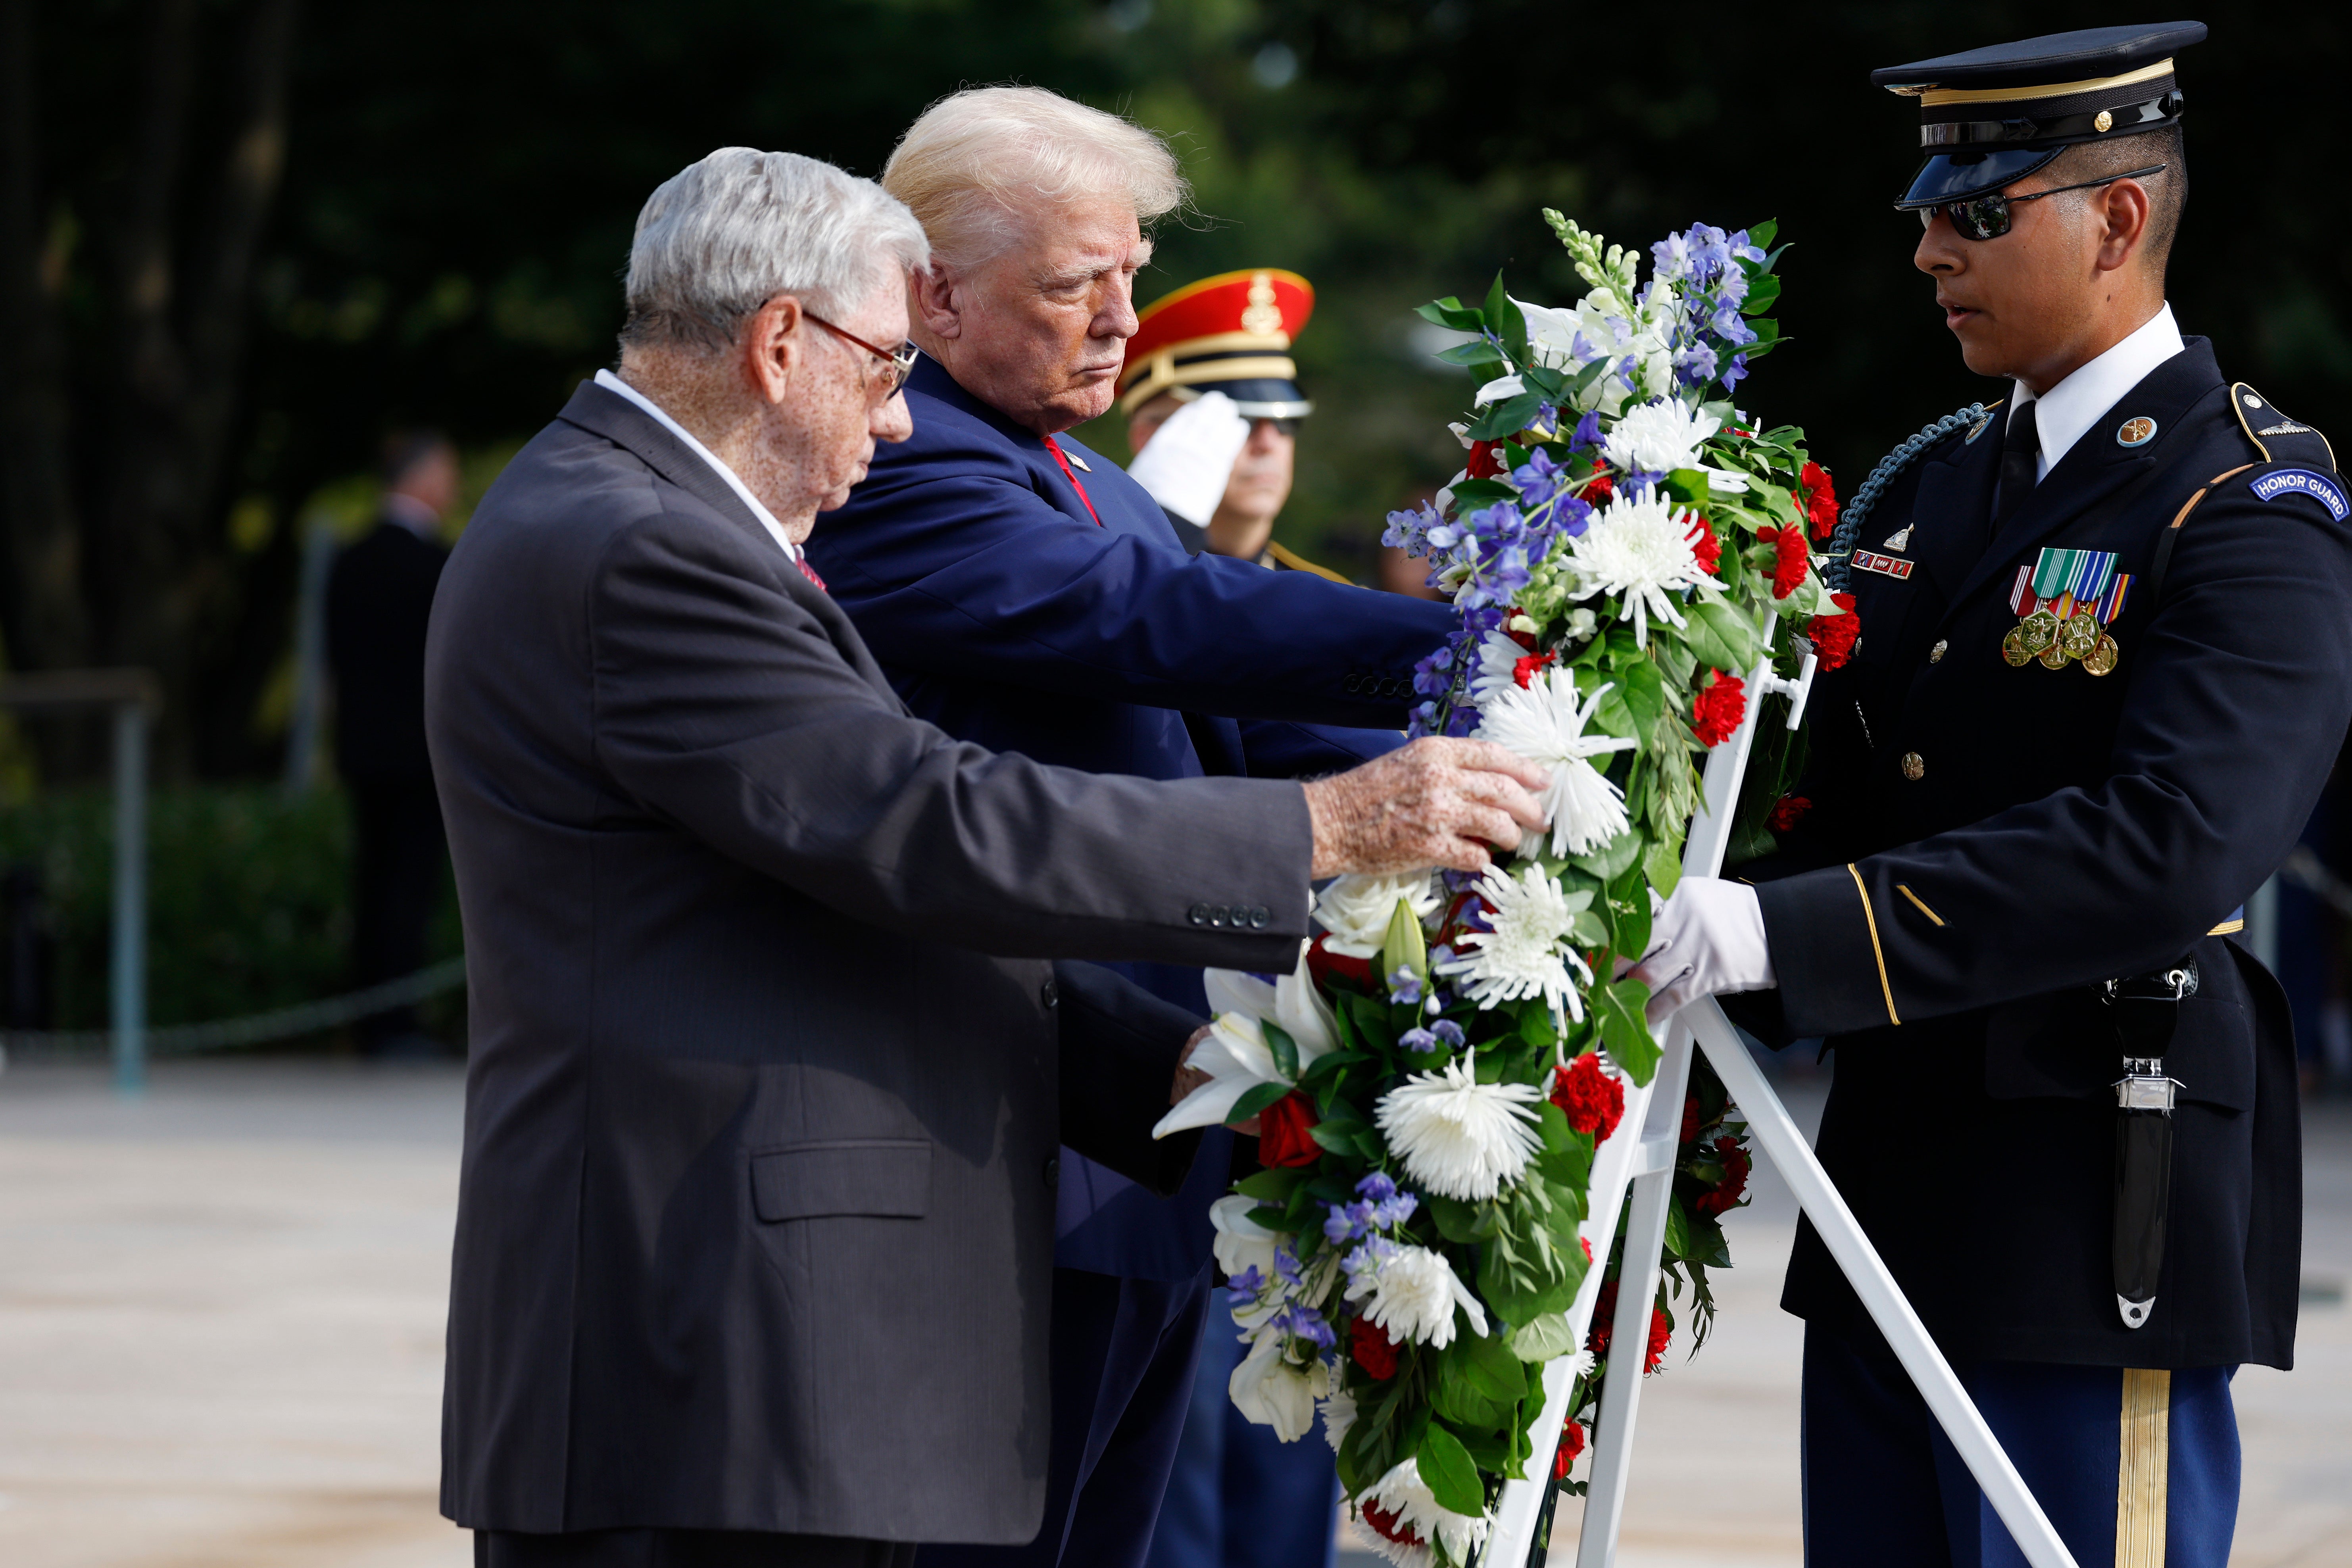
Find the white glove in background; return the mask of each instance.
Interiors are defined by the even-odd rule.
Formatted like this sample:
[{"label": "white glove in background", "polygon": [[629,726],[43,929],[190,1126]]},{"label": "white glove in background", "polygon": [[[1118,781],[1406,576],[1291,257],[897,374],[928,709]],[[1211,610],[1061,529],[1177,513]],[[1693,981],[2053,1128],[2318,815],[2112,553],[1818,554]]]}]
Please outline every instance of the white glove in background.
[{"label": "white glove in background", "polygon": [[1199,527],[1206,527],[1224,495],[1234,464],[1249,437],[1252,426],[1225,394],[1212,391],[1182,405],[1160,426],[1130,465],[1128,472],[1167,510]]},{"label": "white glove in background", "polygon": [[1654,1025],[1700,997],[1775,987],[1777,984],[1757,894],[1748,884],[1719,879],[1685,878],[1653,919],[1650,952],[1629,972],[1652,988],[1645,1015]]}]

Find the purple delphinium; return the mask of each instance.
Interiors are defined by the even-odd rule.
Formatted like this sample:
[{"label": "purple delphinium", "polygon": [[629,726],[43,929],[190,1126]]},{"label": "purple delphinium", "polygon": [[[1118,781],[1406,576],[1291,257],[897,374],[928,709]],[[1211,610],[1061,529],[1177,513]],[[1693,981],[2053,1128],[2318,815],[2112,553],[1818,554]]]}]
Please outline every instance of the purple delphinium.
[{"label": "purple delphinium", "polygon": [[1333,1331],[1318,1310],[1302,1302],[1293,1301],[1286,1304],[1268,1320],[1268,1324],[1279,1333],[1290,1337],[1307,1340],[1322,1349],[1330,1349],[1336,1342]]},{"label": "purple delphinium", "polygon": [[1440,1020],[1431,1026],[1430,1032],[1451,1047],[1458,1047],[1464,1043],[1465,1036],[1461,1026],[1450,1020]]},{"label": "purple delphinium", "polygon": [[1255,1297],[1265,1288],[1266,1281],[1261,1270],[1254,1264],[1239,1274],[1232,1276],[1229,1281],[1230,1289],[1241,1295]]},{"label": "purple delphinium", "polygon": [[1398,1038],[1399,1047],[1406,1051],[1416,1053],[1426,1053],[1439,1048],[1437,1037],[1431,1030],[1416,1026],[1404,1031]]},{"label": "purple delphinium", "polygon": [[1597,410],[1585,412],[1575,427],[1569,443],[1571,450],[1581,451],[1599,448],[1603,439]]},{"label": "purple delphinium", "polygon": [[1544,449],[1538,447],[1530,454],[1528,463],[1513,470],[1512,479],[1520,489],[1522,505],[1530,508],[1540,507],[1550,501],[1568,481],[1566,474]]},{"label": "purple delphinium", "polygon": [[1429,552],[1427,535],[1430,530],[1440,525],[1442,521],[1431,503],[1424,500],[1412,508],[1389,512],[1382,538],[1383,545],[1403,549],[1409,556],[1421,557]]},{"label": "purple delphinium", "polygon": [[1392,1003],[1408,1005],[1418,1005],[1423,994],[1423,983],[1410,967],[1400,965],[1388,978],[1388,985]]}]

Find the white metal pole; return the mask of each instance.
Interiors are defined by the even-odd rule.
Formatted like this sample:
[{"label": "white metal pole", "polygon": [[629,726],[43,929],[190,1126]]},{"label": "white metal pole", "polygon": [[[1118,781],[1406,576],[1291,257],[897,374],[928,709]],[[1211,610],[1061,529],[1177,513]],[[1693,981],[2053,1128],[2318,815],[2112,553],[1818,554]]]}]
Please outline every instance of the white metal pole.
[{"label": "white metal pole", "polygon": [[1789,1184],[1813,1226],[2032,1568],[2077,1568],[2071,1555],[1827,1174],[1814,1152],[1750,1057],[1719,1004],[1711,996],[1683,1009],[1676,1019],[1689,1027],[1747,1121],[1752,1137]]},{"label": "white metal pole", "polygon": [[148,716],[143,705],[136,700],[120,703],[114,710],[113,763],[114,768],[113,903],[110,961],[110,1016],[117,1089],[133,1095],[143,1089],[145,1079],[146,754]]}]

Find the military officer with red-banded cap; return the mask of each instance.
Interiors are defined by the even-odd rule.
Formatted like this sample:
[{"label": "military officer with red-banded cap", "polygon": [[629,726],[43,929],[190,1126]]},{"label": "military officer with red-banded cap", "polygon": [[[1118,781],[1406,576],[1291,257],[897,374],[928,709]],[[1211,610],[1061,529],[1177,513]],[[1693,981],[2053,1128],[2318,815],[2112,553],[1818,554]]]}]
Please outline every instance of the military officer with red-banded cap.
[{"label": "military officer with red-banded cap", "polygon": [[[1883,68],[1872,79],[1917,107],[1923,159],[1895,205],[1916,216],[1916,307],[1937,309],[1982,394],[1902,443],[1851,496],[1828,549],[1831,586],[1852,593],[1859,642],[1810,698],[1811,763],[1792,794],[1811,805],[1769,857],[1677,886],[1641,966],[1658,1009],[1711,992],[1767,1038],[1827,1037],[1836,1074],[1816,1144],[1823,1164],[2079,1563],[2224,1568],[2234,1531],[2241,1465],[2230,1378],[2242,1363],[2292,1366],[2298,1297],[2301,1169],[2293,1035],[2278,984],[2242,943],[2242,905],[2296,844],[2352,718],[2352,503],[2325,437],[2220,368],[2215,343],[2184,332],[2166,298],[2166,263],[2189,188],[2177,57],[2207,31],[2181,24],[2086,29]],[[1800,1232],[1782,1301],[1806,1321],[1802,1436],[1807,1561],[1814,1568],[2023,1562],[1811,1226]]]},{"label": "military officer with red-banded cap", "polygon": [[1203,551],[1335,577],[1272,541],[1272,528],[1291,488],[1297,425],[1314,407],[1300,387],[1290,350],[1315,309],[1314,288],[1297,273],[1273,268],[1221,273],[1179,289],[1139,311],[1139,331],[1127,342],[1118,406],[1129,420],[1131,475],[1161,503],[1192,553]]}]

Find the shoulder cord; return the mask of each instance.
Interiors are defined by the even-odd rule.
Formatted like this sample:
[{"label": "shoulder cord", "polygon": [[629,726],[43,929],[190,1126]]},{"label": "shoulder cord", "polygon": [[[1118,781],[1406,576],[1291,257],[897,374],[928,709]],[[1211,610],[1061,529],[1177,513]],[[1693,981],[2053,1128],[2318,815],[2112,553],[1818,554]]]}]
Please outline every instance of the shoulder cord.
[{"label": "shoulder cord", "polygon": [[1845,591],[1850,578],[1850,558],[1866,518],[1884,490],[1917,456],[1965,427],[1990,416],[1987,408],[1979,401],[1930,423],[1886,455],[1848,500],[1822,552],[1829,563],[1822,574],[1825,584],[1833,591]]}]

